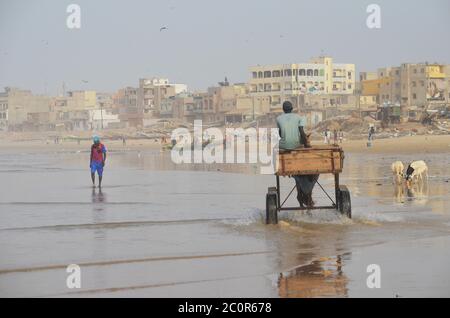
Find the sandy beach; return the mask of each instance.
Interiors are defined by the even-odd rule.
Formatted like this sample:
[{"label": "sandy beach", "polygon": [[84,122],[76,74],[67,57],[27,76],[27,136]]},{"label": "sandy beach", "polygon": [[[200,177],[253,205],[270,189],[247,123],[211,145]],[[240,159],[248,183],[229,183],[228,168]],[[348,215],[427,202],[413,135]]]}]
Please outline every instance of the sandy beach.
[{"label": "sandy beach", "polygon": [[[34,141],[0,144],[0,254],[0,296],[9,297],[275,297],[403,297],[450,296],[449,263],[450,221],[449,206],[450,178],[448,147],[449,136],[416,136],[374,141],[373,147],[368,149],[363,140],[344,142],[346,157],[341,182],[347,185],[352,195],[352,220],[341,216],[334,211],[300,212],[282,212],[278,226],[264,225],[264,199],[267,188],[275,184],[272,175],[262,175],[251,169],[243,173],[231,167],[228,174],[206,165],[180,168],[170,162],[170,152],[161,152],[158,145],[147,140],[130,140],[125,147],[118,141],[105,141],[111,150],[105,170],[104,185],[101,191],[90,184],[86,155],[91,141],[66,142],[56,145]],[[430,177],[426,186],[408,189],[393,185],[390,165],[395,159],[405,162],[420,158],[429,163]],[[65,284],[67,264],[78,264],[82,270],[82,289],[70,290]],[[366,267],[371,264],[380,264],[383,278],[381,289],[368,289],[366,285]],[[332,176],[322,175],[320,181],[324,188],[332,191]],[[292,180],[283,177],[281,188],[285,195],[292,188]],[[329,199],[317,188],[313,198],[321,205]],[[295,205],[295,199],[290,198],[286,204]],[[421,141],[426,147],[417,147]]]},{"label": "sandy beach", "polygon": [[[353,140],[345,140],[341,145],[345,151],[352,153],[363,153],[374,154],[378,153],[393,154],[397,153],[400,154],[415,153],[419,154],[426,153],[445,153],[450,152],[450,135],[416,135],[393,138],[375,139],[371,147],[367,147],[367,139]],[[56,144],[51,140],[42,136],[26,134],[0,134],[0,149],[6,150],[23,149],[40,152],[49,150],[52,151],[88,151],[91,144],[89,137],[79,141],[73,139],[67,140],[62,140],[60,144]],[[104,142],[110,151],[116,151],[131,150],[142,151],[160,149],[164,146],[159,139],[127,139],[125,146],[121,140],[104,139]],[[321,141],[316,140],[311,144],[316,145],[324,145]]]}]

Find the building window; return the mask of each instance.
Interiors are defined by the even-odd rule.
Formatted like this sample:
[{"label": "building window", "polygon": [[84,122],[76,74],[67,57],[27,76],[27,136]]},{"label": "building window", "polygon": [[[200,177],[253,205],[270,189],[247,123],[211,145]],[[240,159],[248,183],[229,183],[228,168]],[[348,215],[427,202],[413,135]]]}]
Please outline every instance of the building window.
[{"label": "building window", "polygon": [[348,72],[348,78],[350,81],[352,77],[352,73],[350,72]]},{"label": "building window", "polygon": [[307,76],[313,76],[313,70],[312,69],[308,69],[307,72]]},{"label": "building window", "polygon": [[414,94],[412,95],[413,99],[416,99],[417,95],[416,97],[416,93],[412,93]]},{"label": "building window", "polygon": [[276,70],[272,72],[272,77],[280,77],[280,71]]},{"label": "building window", "polygon": [[264,78],[270,78],[271,76],[271,71],[265,71],[264,74]]},{"label": "building window", "polygon": [[292,76],[292,69],[286,69],[284,70],[285,76]]},{"label": "building window", "polygon": [[316,68],[314,71],[314,76],[319,76],[319,72]]},{"label": "building window", "polygon": [[263,78],[263,74],[260,70],[260,72],[258,72],[258,78]]},{"label": "building window", "polygon": [[414,69],[413,72],[415,75],[417,73],[417,69]]},{"label": "building window", "polygon": [[299,69],[299,76],[305,76],[306,74],[306,73],[305,69]]},{"label": "building window", "polygon": [[253,78],[257,78],[257,72],[253,72],[252,74]]}]

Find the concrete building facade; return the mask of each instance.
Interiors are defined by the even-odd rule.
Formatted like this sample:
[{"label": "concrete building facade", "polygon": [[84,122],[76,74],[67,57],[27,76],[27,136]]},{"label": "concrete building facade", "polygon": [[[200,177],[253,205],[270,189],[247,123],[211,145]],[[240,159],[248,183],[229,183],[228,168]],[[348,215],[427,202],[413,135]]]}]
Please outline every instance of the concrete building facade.
[{"label": "concrete building facade", "polygon": [[166,98],[174,96],[181,93],[187,92],[187,85],[183,84],[176,84],[170,83],[168,79],[162,78],[141,78],[139,81],[139,87],[137,91],[138,105],[142,109],[144,113],[151,114],[158,118],[161,110],[161,101]]},{"label": "concrete building facade", "polygon": [[399,104],[403,107],[412,107],[425,108],[443,105],[448,105],[450,101],[449,89],[450,85],[450,65],[421,63],[414,64],[410,63],[405,63],[397,67],[378,68],[376,80],[373,78],[361,81],[362,95],[369,96],[376,96],[378,104]]},{"label": "concrete building facade", "polygon": [[87,130],[91,129],[90,116],[90,111],[96,110],[97,104],[97,96],[96,91],[89,90],[83,90],[79,91],[68,91],[65,96],[61,96],[54,98],[54,105],[51,109],[54,114],[55,127],[59,130]]},{"label": "concrete building facade", "polygon": [[33,95],[31,91],[17,88],[6,87],[4,92],[0,98],[0,112],[2,117],[3,127],[9,130],[22,130],[26,129],[31,130],[48,130],[51,124],[49,115],[53,102],[52,98],[47,96]]},{"label": "concrete building facade", "polygon": [[143,108],[139,105],[138,100],[138,88],[130,87],[126,87],[121,89],[120,89],[114,94],[112,98],[113,102],[113,108],[115,113],[119,115],[120,120],[124,127],[143,127]]},{"label": "concrete building facade", "polygon": [[284,64],[257,66],[250,67],[251,77],[249,82],[250,94],[256,97],[267,97],[272,109],[279,109],[284,100],[291,100],[296,104],[298,100],[297,97],[302,95],[311,94],[319,95],[326,94],[353,94],[355,87],[355,64],[334,64],[332,57],[323,57],[312,58],[310,63]]}]

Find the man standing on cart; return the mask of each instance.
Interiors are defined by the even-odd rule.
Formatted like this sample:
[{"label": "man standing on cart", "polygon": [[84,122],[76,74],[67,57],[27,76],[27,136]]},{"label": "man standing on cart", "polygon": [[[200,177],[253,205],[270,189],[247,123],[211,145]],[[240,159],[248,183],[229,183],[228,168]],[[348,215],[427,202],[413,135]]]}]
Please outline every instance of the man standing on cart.
[{"label": "man standing on cart", "polygon": [[[303,129],[305,120],[296,113],[292,113],[293,107],[291,101],[285,101],[283,104],[283,108],[284,114],[280,115],[276,119],[280,137],[279,146],[280,152],[293,150],[298,148],[307,147],[311,147],[308,138]],[[296,175],[292,177],[295,179],[297,191],[297,199],[301,207],[307,206],[308,207],[313,207],[314,203],[312,199],[312,192],[315,184],[318,179],[319,175]]]}]

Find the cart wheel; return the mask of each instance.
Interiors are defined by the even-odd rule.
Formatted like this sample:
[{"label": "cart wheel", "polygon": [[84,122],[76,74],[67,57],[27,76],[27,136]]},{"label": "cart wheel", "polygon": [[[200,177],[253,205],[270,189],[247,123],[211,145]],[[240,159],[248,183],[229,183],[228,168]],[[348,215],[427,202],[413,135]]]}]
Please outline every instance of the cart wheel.
[{"label": "cart wheel", "polygon": [[350,193],[348,189],[345,185],[341,185],[339,188],[339,200],[338,207],[341,214],[345,215],[349,218],[351,218],[351,202]]},{"label": "cart wheel", "polygon": [[266,196],[266,224],[277,224],[278,222],[277,207],[277,195],[276,188],[272,187],[269,187]]}]

